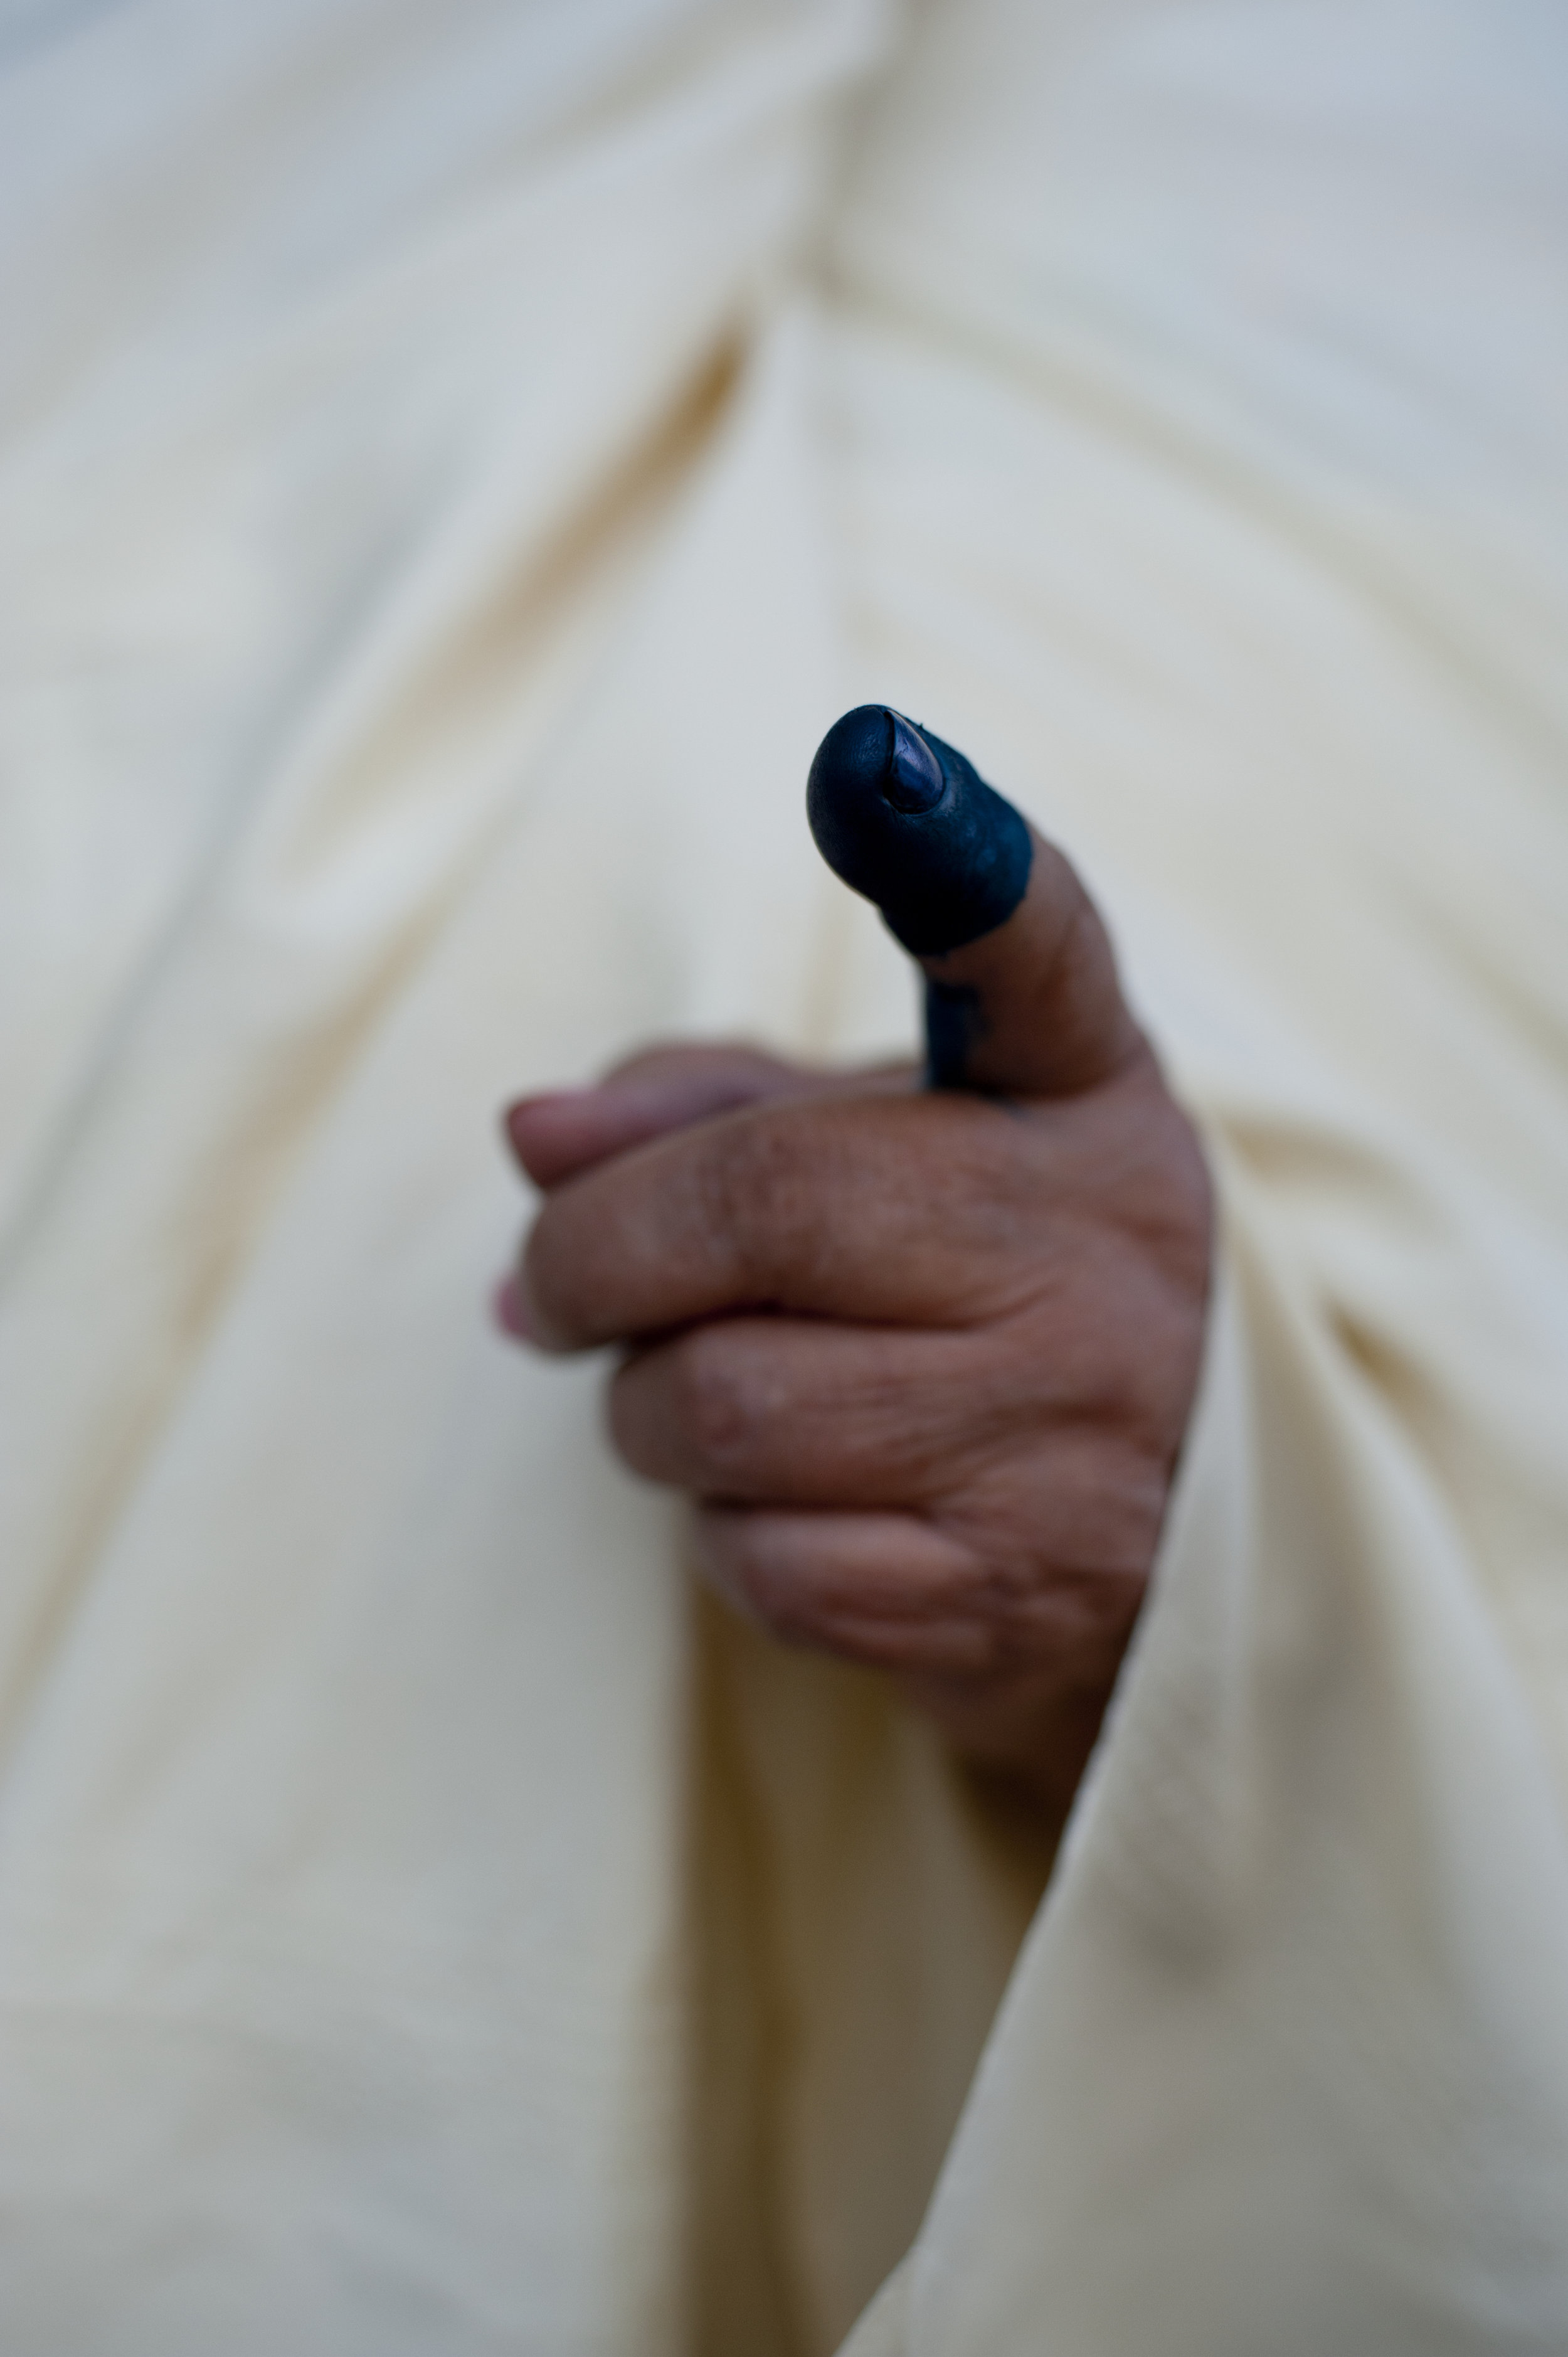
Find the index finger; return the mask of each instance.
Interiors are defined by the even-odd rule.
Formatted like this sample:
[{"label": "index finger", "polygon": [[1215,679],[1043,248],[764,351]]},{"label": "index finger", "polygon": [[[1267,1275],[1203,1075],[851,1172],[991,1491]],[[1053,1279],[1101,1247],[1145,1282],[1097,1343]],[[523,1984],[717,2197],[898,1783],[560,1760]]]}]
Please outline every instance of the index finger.
[{"label": "index finger", "polygon": [[774,1309],[881,1324],[964,1327],[1005,1311],[1047,1280],[1052,1251],[1040,1226],[1049,1143],[1032,1117],[982,1099],[927,1094],[830,1099],[757,1107],[719,1117],[623,1155],[558,1188],[542,1210],[525,1249],[521,1276],[532,1335],[545,1348],[567,1351],[656,1334],[726,1311]]}]

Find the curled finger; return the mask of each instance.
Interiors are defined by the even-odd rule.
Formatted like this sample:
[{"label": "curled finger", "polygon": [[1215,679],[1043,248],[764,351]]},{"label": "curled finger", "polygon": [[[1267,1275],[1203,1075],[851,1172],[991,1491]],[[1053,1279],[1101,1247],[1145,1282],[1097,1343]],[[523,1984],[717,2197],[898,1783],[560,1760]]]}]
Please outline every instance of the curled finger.
[{"label": "curled finger", "polygon": [[982,1569],[968,1546],[917,1515],[882,1512],[849,1513],[708,1505],[696,1514],[695,1545],[698,1566],[712,1586],[741,1611],[784,1642],[912,1676],[963,1676],[987,1668],[993,1644],[978,1594]]},{"label": "curled finger", "polygon": [[778,1317],[710,1320],[628,1359],[612,1383],[609,1406],[612,1437],[625,1461],[642,1477],[720,1501],[830,1507],[918,1508],[936,1500],[1051,1418],[1058,1383],[1047,1359],[1025,1334],[914,1333]]}]

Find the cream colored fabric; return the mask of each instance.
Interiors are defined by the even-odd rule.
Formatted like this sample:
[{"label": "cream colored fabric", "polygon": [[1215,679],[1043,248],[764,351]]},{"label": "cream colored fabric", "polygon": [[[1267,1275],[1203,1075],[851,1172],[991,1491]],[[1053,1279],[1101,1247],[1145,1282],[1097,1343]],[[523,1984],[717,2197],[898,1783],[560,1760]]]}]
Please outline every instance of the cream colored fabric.
[{"label": "cream colored fabric", "polygon": [[[950,1],[906,17],[850,0],[43,0],[0,16],[5,1073],[0,1828],[0,2343],[33,2357],[830,2352],[887,2274],[854,2357],[1238,2357],[1562,2351],[1568,2343],[1568,1017],[1564,36],[1552,6]],[[579,1074],[656,1030],[724,1028],[831,1053],[908,1037],[908,976],[810,851],[800,785],[824,722],[873,694],[938,723],[1079,856],[1113,918],[1134,991],[1215,1150],[1227,1242],[1203,1391],[1149,1610],[1055,1874],[1026,1829],[993,1820],[871,1679],[776,1652],[688,1597],[674,1510],[617,1474],[597,1437],[594,1371],[533,1363],[487,1329],[481,1302],[521,1216],[492,1121],[508,1092]]]}]

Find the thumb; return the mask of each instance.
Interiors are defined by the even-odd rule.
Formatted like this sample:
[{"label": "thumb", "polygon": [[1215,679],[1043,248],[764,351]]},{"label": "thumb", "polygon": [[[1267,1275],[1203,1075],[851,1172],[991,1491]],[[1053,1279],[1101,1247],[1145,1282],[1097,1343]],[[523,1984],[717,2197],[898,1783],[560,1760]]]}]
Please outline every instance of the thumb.
[{"label": "thumb", "polygon": [[963,755],[884,705],[867,705],[849,712],[830,730],[814,757],[808,785],[808,815],[819,850],[845,882],[877,904],[891,931],[918,959],[927,977],[928,1077],[933,1086],[1051,1097],[1076,1093],[1111,1078],[1142,1051],[1143,1039],[1122,995],[1107,930],[1069,862],[981,779]]}]

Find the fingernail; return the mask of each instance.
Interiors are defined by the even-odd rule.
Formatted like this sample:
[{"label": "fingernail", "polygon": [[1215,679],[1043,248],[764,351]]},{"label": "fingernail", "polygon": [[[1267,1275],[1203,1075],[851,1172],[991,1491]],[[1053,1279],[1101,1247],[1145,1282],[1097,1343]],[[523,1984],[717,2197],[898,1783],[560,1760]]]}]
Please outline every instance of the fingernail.
[{"label": "fingernail", "polygon": [[945,788],[944,775],[934,753],[918,730],[899,715],[888,708],[891,734],[883,789],[884,798],[898,812],[908,814],[929,811],[941,800]]},{"label": "fingernail", "polygon": [[514,1153],[521,1153],[519,1125],[542,1109],[573,1104],[599,1093],[596,1086],[554,1090],[532,1093],[505,1105],[501,1114],[501,1126]]},{"label": "fingernail", "polygon": [[519,1151],[518,1131],[520,1123],[538,1101],[537,1097],[527,1096],[508,1103],[503,1109],[500,1117],[503,1133],[514,1153]]},{"label": "fingernail", "polygon": [[515,1274],[501,1279],[492,1296],[492,1311],[496,1321],[502,1330],[514,1340],[526,1342],[533,1340],[521,1286]]}]

